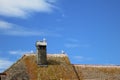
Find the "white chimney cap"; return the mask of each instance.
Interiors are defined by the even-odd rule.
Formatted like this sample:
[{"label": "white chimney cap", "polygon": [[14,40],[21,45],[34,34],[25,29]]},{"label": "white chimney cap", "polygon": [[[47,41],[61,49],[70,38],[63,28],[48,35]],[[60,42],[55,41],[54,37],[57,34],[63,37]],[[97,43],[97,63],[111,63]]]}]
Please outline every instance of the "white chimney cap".
[{"label": "white chimney cap", "polygon": [[36,44],[36,46],[46,46],[47,44],[47,42],[45,41],[37,41]]}]

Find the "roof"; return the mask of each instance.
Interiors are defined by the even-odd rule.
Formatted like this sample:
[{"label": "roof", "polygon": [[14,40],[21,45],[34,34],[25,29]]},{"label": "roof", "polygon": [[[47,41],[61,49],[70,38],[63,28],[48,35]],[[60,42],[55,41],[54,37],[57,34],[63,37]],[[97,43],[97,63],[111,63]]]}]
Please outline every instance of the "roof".
[{"label": "roof", "polygon": [[6,73],[0,73],[0,75],[6,75]]},{"label": "roof", "polygon": [[41,67],[36,64],[36,57],[35,55],[29,56],[25,56],[24,61],[28,70],[30,76],[32,80],[38,80],[36,79],[46,80],[61,79],[68,79],[72,78],[70,79],[75,79],[77,78],[72,66],[71,64],[70,66],[70,62],[67,55],[65,54],[48,54],[47,56],[48,66],[44,67]]},{"label": "roof", "polygon": [[[48,54],[47,57],[48,65],[46,66],[41,66],[37,65],[37,61],[36,54],[27,54],[25,55],[12,66],[8,70],[4,71],[10,76],[14,76],[12,75],[16,76],[17,73],[18,72],[25,71],[27,71],[23,73],[27,73],[30,79],[31,80],[61,80],[59,79],[64,80],[79,80],[78,77],[75,72],[73,67],[70,62],[68,56],[65,54]],[[14,69],[16,70],[11,70]],[[12,77],[11,80],[13,79]],[[17,72],[16,71],[17,68]]]},{"label": "roof", "polygon": [[23,77],[24,80],[120,80],[120,66],[111,66],[95,65],[77,65],[71,64],[67,55],[65,54],[47,54],[47,62],[48,62],[47,66],[41,66],[37,65],[37,58],[36,54],[25,54],[24,56],[15,63],[8,69],[3,73],[6,73],[7,75],[7,80],[16,80],[16,76],[19,80],[19,77]]},{"label": "roof", "polygon": [[[67,55],[68,54],[47,54],[47,62],[48,64],[46,65],[52,65],[65,64],[71,64]],[[34,59],[32,60],[36,60],[35,62],[36,64],[37,59],[36,61],[37,57],[36,59],[36,54],[25,54],[24,56],[28,58],[29,57]]]},{"label": "roof", "polygon": [[116,66],[110,65],[112,66],[108,65],[110,66],[102,65],[74,65],[75,68],[79,76],[80,77],[84,79],[82,80],[120,80],[120,66]]}]

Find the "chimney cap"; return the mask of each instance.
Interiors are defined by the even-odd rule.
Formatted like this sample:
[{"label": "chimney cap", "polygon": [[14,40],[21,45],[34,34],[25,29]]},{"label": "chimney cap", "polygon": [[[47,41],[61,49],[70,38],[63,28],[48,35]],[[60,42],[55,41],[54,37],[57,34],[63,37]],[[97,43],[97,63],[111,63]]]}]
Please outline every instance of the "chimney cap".
[{"label": "chimney cap", "polygon": [[38,41],[36,42],[36,46],[46,46],[47,44],[46,39],[41,40],[43,41]]}]

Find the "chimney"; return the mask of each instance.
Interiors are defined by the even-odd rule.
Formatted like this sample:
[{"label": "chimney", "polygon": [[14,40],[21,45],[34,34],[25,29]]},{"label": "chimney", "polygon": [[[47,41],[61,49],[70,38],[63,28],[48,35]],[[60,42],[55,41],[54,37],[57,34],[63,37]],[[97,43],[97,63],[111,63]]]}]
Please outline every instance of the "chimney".
[{"label": "chimney", "polygon": [[38,41],[36,42],[37,54],[37,64],[41,66],[47,65],[47,55],[46,57],[47,53],[46,49],[47,43],[45,39],[42,41]]}]

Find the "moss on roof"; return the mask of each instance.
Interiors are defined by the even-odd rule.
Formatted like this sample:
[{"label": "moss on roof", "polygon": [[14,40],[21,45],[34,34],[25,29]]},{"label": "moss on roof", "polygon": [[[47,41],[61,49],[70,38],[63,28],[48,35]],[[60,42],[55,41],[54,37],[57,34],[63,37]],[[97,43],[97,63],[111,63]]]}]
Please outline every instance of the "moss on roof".
[{"label": "moss on roof", "polygon": [[75,72],[74,71],[74,70],[71,64],[70,63],[69,59],[68,59],[67,55],[63,54],[49,54],[47,55],[47,59],[48,63],[47,66],[41,66],[37,65],[36,55],[25,55],[23,59],[23,63],[24,62],[28,73],[30,77],[30,80],[78,80]]},{"label": "moss on roof", "polygon": [[48,54],[47,57],[47,62],[48,62],[47,66],[43,66],[37,65],[37,58],[36,54],[26,54],[19,60],[15,63],[8,69],[4,72],[7,74],[7,80],[15,80],[20,78],[26,80],[120,80],[120,66],[104,66],[88,65],[72,65],[69,60],[68,56],[65,54]]}]

